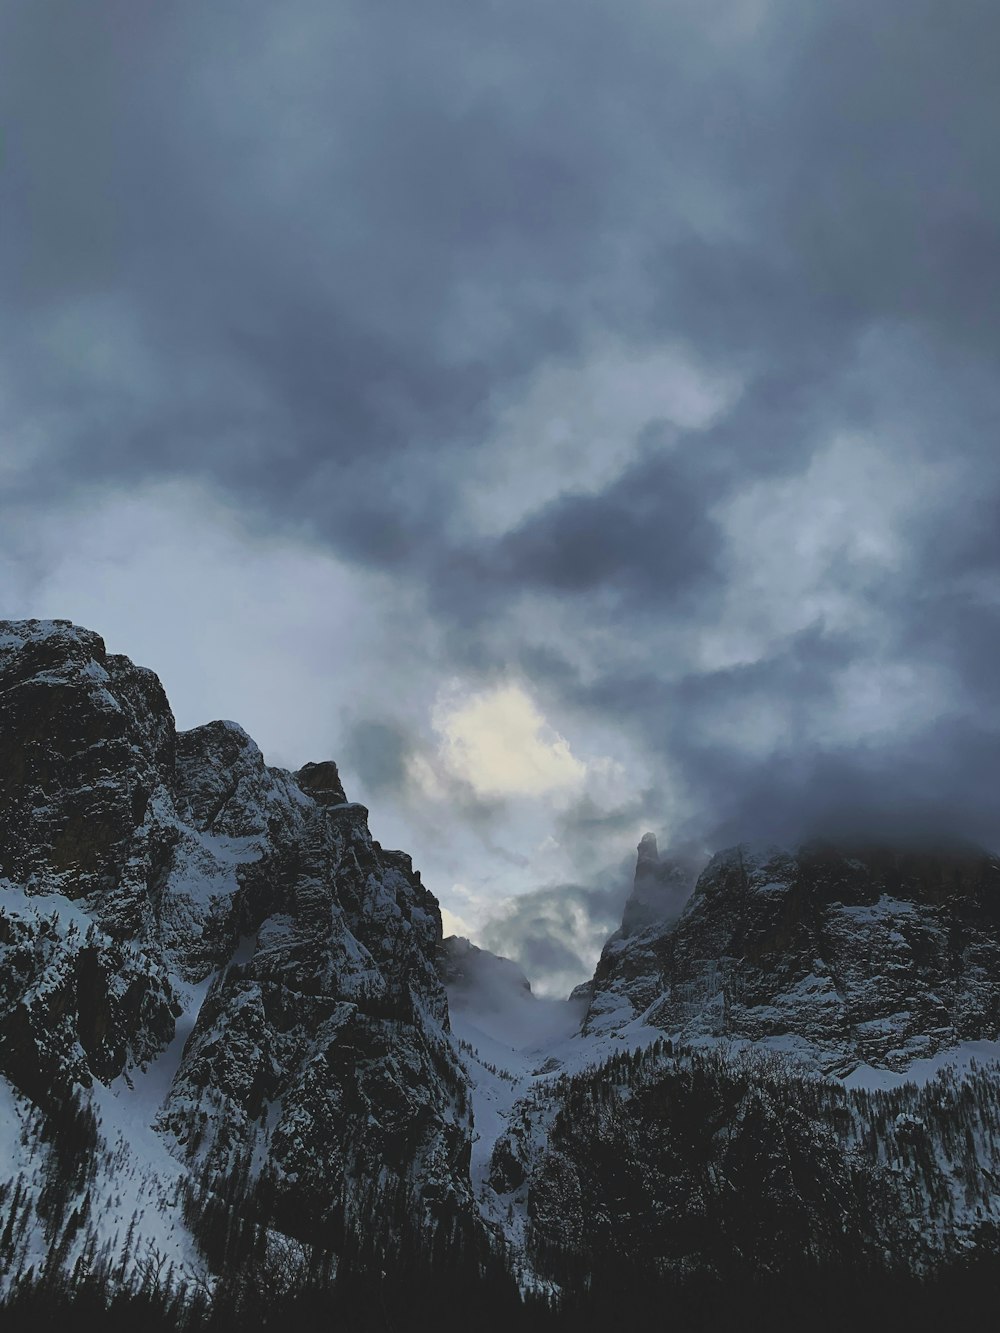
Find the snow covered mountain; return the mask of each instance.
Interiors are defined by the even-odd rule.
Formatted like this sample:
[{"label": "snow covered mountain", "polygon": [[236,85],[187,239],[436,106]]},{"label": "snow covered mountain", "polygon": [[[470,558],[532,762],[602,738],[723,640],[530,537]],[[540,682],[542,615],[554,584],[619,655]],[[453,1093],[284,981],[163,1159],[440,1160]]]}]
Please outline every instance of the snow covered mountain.
[{"label": "snow covered mountain", "polygon": [[584,1320],[623,1290],[678,1302],[694,1283],[854,1269],[912,1277],[1000,1248],[1000,862],[978,849],[730,848],[700,868],[641,840],[633,895],[590,983],[564,1002],[537,998],[515,964],[441,933],[440,910],[405,854],[380,848],[329,761],[276,770],[237,724],[219,721],[179,734],[159,681],[68,621],[0,622],[0,1300],[98,1283],[103,1292],[184,1293],[186,1319],[199,1302],[236,1301],[232,1324],[332,1290],[357,1329],[448,1324],[460,1288],[484,1327],[513,1327],[531,1299],[535,1329]]},{"label": "snow covered mountain", "polygon": [[829,1072],[847,1074],[861,1063],[896,1070],[970,1040],[994,1039],[1000,1031],[1000,860],[975,847],[922,850],[811,844],[794,849],[734,847],[715,856],[697,879],[668,859],[661,862],[648,835],[640,846],[637,889],[655,872],[689,902],[682,914],[670,909],[643,928],[611,938],[596,972],[586,1024],[589,1030],[626,1023],[641,1014],[647,1024],[686,1041],[704,1037],[761,1042]]},{"label": "snow covered mountain", "polygon": [[[33,1266],[63,1246],[62,1263],[101,1262],[125,1273],[154,1263],[205,1282],[220,1258],[204,1240],[212,1207],[251,1198],[256,1229],[288,1259],[289,1246],[337,1248],[346,1226],[364,1231],[401,1190],[417,1213],[469,1212],[470,1115],[465,1080],[449,1036],[446,998],[434,964],[441,933],[439,908],[404,854],[384,850],[369,835],[364,807],[346,801],[333,763],[309,764],[295,774],[267,767],[254,742],[235,723],[216,722],[179,735],[157,677],[106,651],[98,635],[63,622],[27,621],[0,626],[0,1075],[20,1241],[7,1257],[8,1274]],[[43,1143],[70,1103],[95,1116],[99,1149],[93,1177],[55,1213],[45,1213],[45,1180],[54,1168]],[[85,1221],[66,1239],[72,1213],[88,1201]]]},{"label": "snow covered mountain", "polygon": [[800,1264],[856,1267],[882,1254],[907,1271],[925,1271],[994,1243],[1000,1208],[1000,872],[996,859],[971,848],[928,852],[807,846],[794,850],[735,848],[714,857],[699,876],[689,863],[659,858],[653,836],[640,843],[634,892],[582,998],[587,1007],[581,1029],[561,1039],[527,1042],[515,1050],[455,1022],[479,1056],[474,1103],[477,1122],[491,1123],[496,1137],[474,1180],[481,1209],[518,1245],[536,1280],[572,1289],[582,1273],[601,1274],[617,1290],[625,1273],[728,1274],[735,1282],[762,1273],[787,1274]]}]

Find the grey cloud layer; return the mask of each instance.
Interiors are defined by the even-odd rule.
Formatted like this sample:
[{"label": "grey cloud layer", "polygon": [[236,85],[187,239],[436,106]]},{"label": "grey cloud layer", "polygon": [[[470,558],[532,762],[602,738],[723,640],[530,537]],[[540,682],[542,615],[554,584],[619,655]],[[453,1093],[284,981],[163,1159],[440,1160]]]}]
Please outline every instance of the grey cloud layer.
[{"label": "grey cloud layer", "polygon": [[525,894],[512,901],[503,915],[488,922],[483,932],[484,946],[501,956],[513,958],[529,977],[542,980],[539,992],[557,997],[565,996],[581,980],[591,975],[598,955],[605,941],[620,923],[629,887],[623,866],[614,870],[606,868],[604,876],[607,887],[600,889],[578,884],[561,884]]},{"label": "grey cloud layer", "polygon": [[[579,726],[620,726],[650,758],[684,836],[716,840],[762,832],[787,836],[828,823],[926,824],[1000,842],[994,790],[1000,755],[998,675],[1000,257],[999,83],[994,74],[1000,11],[984,0],[949,7],[932,0],[530,4],[179,4],[160,8],[39,2],[0,15],[1,233],[0,403],[11,452],[4,507],[29,514],[54,498],[166,475],[204,478],[262,528],[292,531],[412,586],[438,624],[442,673],[521,674]],[[567,491],[496,536],[473,536],[462,519],[476,455],[490,448],[498,413],[549,364],[583,359],[595,330],[638,352],[669,340],[744,387],[708,427],[685,431],[647,422],[617,477],[588,495]],[[819,609],[721,663],[699,646],[734,612],[733,591],[776,536],[766,521],[735,539],[726,507],[751,488],[793,484],[838,437],[863,438],[870,453],[929,475],[898,524],[894,552],[875,561],[844,539],[809,587]],[[398,789],[410,742],[385,718],[351,732],[352,760],[373,788]],[[899,717],[900,664],[918,665],[933,681]],[[747,579],[741,610],[775,620],[773,586]],[[843,721],[850,689],[884,691],[859,724]],[[459,817],[487,827],[492,814],[468,794]],[[807,545],[815,494],[792,517]],[[836,624],[824,608],[835,592],[854,609]]]}]

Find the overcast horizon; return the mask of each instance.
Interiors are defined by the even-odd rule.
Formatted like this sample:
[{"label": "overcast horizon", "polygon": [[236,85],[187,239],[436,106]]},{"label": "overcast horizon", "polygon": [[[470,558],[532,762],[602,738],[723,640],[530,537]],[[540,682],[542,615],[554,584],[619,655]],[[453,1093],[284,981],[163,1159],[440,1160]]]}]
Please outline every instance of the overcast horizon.
[{"label": "overcast horizon", "polygon": [[952,8],[931,0],[608,0],[406,5],[397,0],[149,6],[40,0],[0,10],[0,616],[70,617],[161,676],[182,728],[223,716],[239,721],[276,765],[333,757],[380,841],[409,851],[457,930],[520,960],[540,990],[562,994],[585,976],[620,910],[640,835],[703,849],[831,831],[895,837],[917,830],[999,846],[1000,454],[1000,169],[998,163],[1000,8],[977,0]]}]

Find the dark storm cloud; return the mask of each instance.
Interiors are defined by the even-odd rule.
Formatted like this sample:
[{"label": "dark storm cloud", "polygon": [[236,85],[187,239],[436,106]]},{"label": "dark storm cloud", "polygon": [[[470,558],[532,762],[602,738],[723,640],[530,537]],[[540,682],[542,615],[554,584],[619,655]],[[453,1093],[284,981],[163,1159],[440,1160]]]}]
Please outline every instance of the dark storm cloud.
[{"label": "dark storm cloud", "polygon": [[[5,497],[24,511],[86,488],[183,475],[212,482],[261,529],[291,531],[426,594],[439,636],[442,676],[457,667],[496,678],[513,666],[581,722],[621,727],[684,799],[686,834],[725,837],[932,812],[934,823],[998,838],[997,576],[1000,572],[1000,380],[1000,175],[995,148],[1000,10],[983,0],[952,7],[933,0],[534,4],[183,4],[157,8],[39,1],[0,14],[0,120],[3,125],[0,386],[11,439],[27,440]],[[503,534],[483,535],[462,518],[477,454],[489,451],[501,410],[552,364],[583,364],[595,329],[634,351],[676,344],[743,386],[706,427],[685,430],[650,421],[615,477],[589,489],[567,474],[564,493],[533,507],[531,471],[524,476],[525,510]],[[734,609],[726,596],[775,535],[766,524],[737,542],[725,526],[726,506],[755,487],[800,481],[834,439],[863,434],[873,454],[898,465],[884,486],[888,511],[898,475],[935,465],[876,575],[852,549],[830,551],[811,592],[848,599],[856,613],[832,624],[825,609],[769,634],[732,666],[695,650]],[[411,740],[383,718],[355,726],[346,755],[372,790],[402,791]],[[925,670],[936,694],[910,719],[893,709],[901,662]],[[857,724],[840,718],[859,663],[887,696]],[[598,625],[632,650],[584,660],[581,645]],[[487,828],[494,815],[470,792],[455,794],[458,816]],[[748,580],[746,595],[769,616],[768,589]],[[517,617],[528,595],[544,607],[529,625]],[[780,521],[799,524],[807,547],[811,515],[791,512]],[[545,638],[546,605],[560,625]]]},{"label": "dark storm cloud", "polygon": [[890,738],[863,747],[778,749],[752,764],[731,749],[704,749],[686,757],[704,810],[711,810],[711,823],[699,820],[699,832],[717,847],[745,839],[784,842],[810,837],[910,843],[968,840],[986,846],[997,846],[998,813],[995,780],[1000,762],[1000,737],[967,719],[948,718],[925,729],[909,743]]},{"label": "dark storm cloud", "polygon": [[[541,354],[571,341],[571,322],[558,308],[589,267],[592,219],[601,206],[585,136],[568,145],[555,117],[551,135],[536,134],[537,117],[508,104],[506,89],[475,80],[477,64],[510,65],[511,95],[532,74],[517,57],[517,28],[471,30],[459,6],[438,6],[418,18],[405,6],[324,11],[300,4],[277,24],[266,6],[219,6],[211,16],[191,5],[138,17],[121,7],[42,4],[33,12],[8,10],[4,34],[5,179],[12,216],[4,233],[9,349],[26,404],[56,402],[79,413],[79,435],[52,442],[66,477],[194,468],[255,501],[312,518],[327,538],[344,535],[343,517],[367,489],[370,509],[407,520],[427,471],[405,455],[479,433],[477,415],[494,381],[530,368]],[[110,382],[51,348],[51,318],[96,295],[122,305],[121,351],[134,339],[158,368],[157,384],[135,391],[126,367]],[[385,458],[396,455],[408,483],[383,489]],[[475,323],[481,305],[483,322],[508,322],[508,334],[485,341]],[[370,558],[394,561],[398,551],[377,541]],[[449,475],[442,470],[422,486],[439,494]]]},{"label": "dark storm cloud", "polygon": [[413,740],[402,725],[371,719],[362,719],[353,723],[346,732],[343,759],[359,776],[369,791],[378,794],[386,792],[399,793],[405,788],[407,781],[407,764],[413,752]]},{"label": "dark storm cloud", "polygon": [[[624,243],[633,279],[662,237],[684,232],[685,171],[707,145],[688,62],[721,60],[690,15],[655,19],[642,7],[625,17],[595,3],[567,12],[512,6],[504,16],[443,3],[417,16],[400,5],[328,13],[303,3],[276,23],[264,6],[186,7],[140,15],[113,4],[91,9],[47,3],[8,12],[4,34],[5,179],[11,212],[5,235],[9,352],[26,409],[43,402],[72,412],[75,425],[50,440],[64,480],[193,469],[281,517],[305,518],[361,559],[394,564],[427,547],[426,514],[449,500],[450,467],[427,465],[439,447],[481,440],[489,393],[574,344],[584,317],[621,303],[620,278],[608,264]],[[84,347],[52,346],[52,319],[80,304],[81,328],[61,338],[90,341],[96,296],[109,303],[113,357],[136,348],[157,367],[156,383],[138,384],[127,360],[116,377],[96,373]],[[669,181],[669,207],[642,195],[650,171],[656,201]],[[384,486],[390,457],[406,482]],[[631,301],[619,316],[634,323],[642,302]],[[360,497],[368,500],[364,522],[350,523]]]},{"label": "dark storm cloud", "polygon": [[666,602],[693,592],[712,572],[719,539],[705,511],[705,498],[675,455],[652,456],[630,470],[622,480],[598,496],[568,496],[559,499],[514,532],[502,543],[509,578],[516,586],[535,585],[559,593],[582,594],[610,585],[630,600]]}]

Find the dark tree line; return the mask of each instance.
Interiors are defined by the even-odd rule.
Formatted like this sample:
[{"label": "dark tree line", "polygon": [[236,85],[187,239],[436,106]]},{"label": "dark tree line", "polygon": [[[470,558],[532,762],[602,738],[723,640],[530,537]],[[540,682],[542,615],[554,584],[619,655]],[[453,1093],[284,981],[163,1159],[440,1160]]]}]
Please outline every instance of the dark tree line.
[{"label": "dark tree line", "polygon": [[[908,1085],[885,1092],[851,1092],[832,1082],[797,1075],[782,1061],[676,1048],[663,1039],[644,1051],[619,1054],[600,1068],[557,1080],[533,1100],[556,1096],[548,1150],[573,1164],[579,1192],[570,1199],[558,1169],[529,1182],[530,1260],[550,1287],[522,1294],[506,1247],[453,1198],[419,1199],[404,1183],[348,1182],[320,1224],[288,1216],[277,1181],[244,1158],[204,1169],[185,1184],[180,1201],[185,1221],[215,1279],[201,1288],[183,1287],[167,1267],[126,1268],[131,1229],[119,1254],[98,1243],[91,1189],[102,1150],[93,1113],[75,1094],[37,1113],[25,1130],[40,1164],[33,1188],[22,1178],[0,1188],[0,1271],[17,1272],[0,1311],[1,1333],[81,1327],[148,1333],[324,1332],[365,1333],[607,1333],[623,1324],[688,1333],[895,1328],[914,1333],[951,1326],[991,1328],[1000,1305],[1000,1227],[993,1217],[994,1182],[985,1167],[1000,1135],[1000,1092],[995,1069],[943,1074],[923,1088]],[[958,1246],[933,1253],[919,1242],[919,1227],[952,1221],[957,1206],[973,1219]],[[24,1272],[25,1241],[44,1234],[47,1259]]]}]

